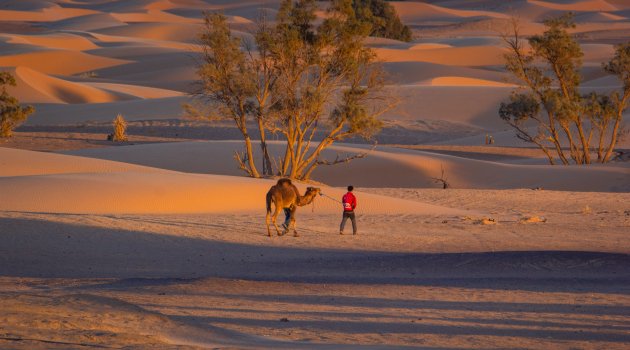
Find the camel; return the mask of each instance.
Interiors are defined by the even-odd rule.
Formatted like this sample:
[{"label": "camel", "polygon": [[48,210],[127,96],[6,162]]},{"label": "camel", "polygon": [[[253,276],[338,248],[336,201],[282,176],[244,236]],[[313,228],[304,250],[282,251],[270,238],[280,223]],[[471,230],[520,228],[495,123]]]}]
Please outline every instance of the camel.
[{"label": "camel", "polygon": [[[266,217],[266,223],[269,237],[272,236],[270,228],[270,217],[279,237],[284,235],[293,227],[295,238],[298,234],[295,225],[295,213],[298,206],[304,206],[312,203],[317,194],[322,191],[318,188],[308,186],[304,196],[300,196],[299,191],[296,186],[292,184],[290,179],[284,178],[278,180],[277,184],[271,187],[266,196],[266,206],[267,210]],[[290,219],[289,226],[281,233],[276,221],[279,214],[284,207],[290,209]],[[273,202],[275,206],[275,211],[271,214],[271,203]]]}]

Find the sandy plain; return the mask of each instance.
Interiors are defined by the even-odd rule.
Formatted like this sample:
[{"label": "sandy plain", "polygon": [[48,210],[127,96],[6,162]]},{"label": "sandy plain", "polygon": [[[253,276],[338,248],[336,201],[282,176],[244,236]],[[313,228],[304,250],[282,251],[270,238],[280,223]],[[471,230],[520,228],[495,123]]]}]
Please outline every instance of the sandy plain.
[{"label": "sandy plain", "polygon": [[[390,89],[402,99],[400,105],[386,116],[378,147],[369,156],[342,167],[319,168],[313,178],[325,195],[298,212],[298,236],[267,237],[264,222],[264,195],[275,180],[243,178],[231,156],[239,148],[238,133],[228,123],[208,124],[184,118],[181,109],[196,73],[192,56],[203,9],[224,11],[237,35],[244,36],[262,7],[273,16],[279,1],[134,0],[130,1],[10,1],[0,9],[0,67],[15,73],[19,86],[10,92],[38,110],[0,150],[0,349],[73,349],[96,348],[159,349],[213,348],[260,349],[408,349],[626,349],[630,341],[630,163],[624,158],[603,167],[549,167],[540,152],[518,141],[497,116],[497,106],[514,89],[501,67],[503,49],[498,34],[513,12],[521,16],[526,34],[542,30],[541,20],[568,11],[576,11],[576,33],[585,50],[584,87],[602,92],[619,86],[598,67],[630,33],[630,4],[623,0],[509,1],[392,1],[404,22],[413,28],[415,40],[408,43],[373,38],[369,40],[390,74]],[[357,187],[359,235],[339,235],[339,199],[348,183]],[[117,112],[130,121],[130,141],[115,145],[105,140]],[[370,148],[356,140],[330,148],[328,157]],[[433,180],[443,168],[453,188],[444,191]],[[484,135],[491,134],[497,143],[485,146]],[[626,139],[618,147],[626,151],[630,144]],[[297,184],[301,191],[312,184]]]}]

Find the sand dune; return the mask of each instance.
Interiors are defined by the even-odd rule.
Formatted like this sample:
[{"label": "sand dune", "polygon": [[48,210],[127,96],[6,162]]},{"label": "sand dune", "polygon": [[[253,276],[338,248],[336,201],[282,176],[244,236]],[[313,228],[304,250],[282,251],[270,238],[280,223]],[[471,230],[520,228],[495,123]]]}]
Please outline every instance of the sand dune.
[{"label": "sand dune", "polygon": [[[164,40],[157,40],[139,37],[133,37],[103,34],[96,31],[89,32],[89,35],[104,43],[110,48],[117,47],[134,47],[157,48],[175,49],[182,51],[182,53],[194,52],[199,51],[194,44],[183,42]],[[118,27],[108,27],[107,29],[112,29]]]},{"label": "sand dune", "polygon": [[199,20],[180,16],[171,13],[165,12],[160,9],[151,8],[145,13],[112,13],[112,16],[116,19],[122,22],[130,23],[139,22],[157,22],[180,23],[199,23]]},{"label": "sand dune", "polygon": [[127,99],[124,95],[113,93],[89,84],[76,83],[50,76],[25,67],[18,67],[14,70],[18,87],[10,89],[15,96],[25,103],[97,103],[110,102]]},{"label": "sand dune", "polygon": [[584,54],[583,59],[586,65],[590,64],[601,68],[601,63],[609,61],[614,55],[614,49],[613,45],[599,44],[583,44],[582,49]]},{"label": "sand dune", "polygon": [[556,10],[569,11],[615,11],[619,9],[605,0],[579,0],[569,1],[558,3],[551,2],[547,1],[535,0],[526,0],[530,3],[534,4],[538,6],[544,7]]},{"label": "sand dune", "polygon": [[118,20],[112,15],[108,13],[96,13],[94,14],[84,15],[51,22],[47,24],[50,28],[54,28],[60,30],[66,30],[87,31],[104,28],[124,25],[124,23]]},{"label": "sand dune", "polygon": [[466,78],[495,81],[500,82],[506,80],[507,74],[487,69],[476,67],[474,68],[462,66],[452,66],[426,62],[416,62],[410,61],[408,62],[387,62],[382,64],[388,75],[388,82],[393,85],[410,85],[445,76],[454,76]]},{"label": "sand dune", "polygon": [[509,97],[512,88],[506,87],[489,87],[482,89],[476,86],[432,86],[410,85],[404,86],[392,87],[401,98],[400,104],[386,115],[388,119],[401,120],[439,120],[476,126],[492,129],[504,127],[503,121],[498,117],[498,106]]},{"label": "sand dune", "polygon": [[629,18],[622,16],[616,15],[612,13],[602,12],[590,12],[576,15],[575,18],[576,23],[589,22],[602,22],[627,21]]},{"label": "sand dune", "polygon": [[72,82],[41,73],[25,67],[19,67],[8,70],[14,73],[17,83],[17,87],[12,87],[8,90],[23,103],[61,103],[76,104],[103,103],[121,101],[138,98],[144,99],[151,98],[163,98],[181,96],[182,93],[175,91],[143,86],[111,83],[83,82]]},{"label": "sand dune", "polygon": [[33,11],[26,11],[0,10],[0,18],[7,21],[17,21],[40,22],[45,22],[65,19],[75,17],[88,15],[96,13],[96,11],[86,9],[66,8],[56,5],[52,5],[52,6]]},{"label": "sand dune", "polygon": [[[35,103],[37,111],[11,140],[0,146],[45,149],[46,154],[0,147],[0,349],[127,348],[166,350],[178,348],[281,349],[551,349],[625,349],[630,342],[629,243],[630,168],[627,162],[585,166],[547,166],[543,153],[518,140],[497,114],[498,107],[514,88],[506,82],[501,37],[514,13],[521,18],[524,37],[544,31],[543,20],[571,11],[576,12],[576,36],[584,45],[583,91],[607,92],[620,85],[599,67],[612,53],[612,45],[626,41],[630,32],[630,0],[443,0],[390,2],[413,31],[413,42],[368,38],[389,74],[387,90],[401,99],[399,106],[385,115],[379,146],[366,157],[337,167],[319,166],[313,177],[325,195],[297,211],[298,236],[267,237],[265,225],[265,194],[275,180],[246,178],[234,163],[233,152],[242,149],[239,133],[231,126],[183,120],[182,105],[195,77],[195,43],[204,10],[224,12],[234,36],[252,38],[248,31],[263,10],[273,21],[281,0],[0,0],[0,67],[15,73],[19,87],[9,90],[24,103]],[[359,235],[339,234],[340,198],[349,183],[357,187]],[[130,143],[104,141],[118,112],[130,121]],[[324,153],[326,160],[368,150],[368,145],[336,144]],[[432,179],[443,175],[453,188],[445,190]],[[282,155],[282,144],[271,142],[273,155]],[[484,134],[492,134],[497,144],[484,146]],[[385,142],[406,145],[407,149],[381,146]],[[157,143],[182,139],[214,141]],[[630,148],[627,138],[617,147]],[[314,184],[298,183],[300,191]],[[318,22],[327,15],[317,10]]]},{"label": "sand dune", "polygon": [[128,120],[151,120],[174,119],[181,118],[183,114],[181,104],[187,101],[186,97],[177,96],[164,98],[144,99],[139,100],[133,99],[108,103],[92,104],[47,104],[37,105],[38,113],[28,120],[28,125],[55,125],[85,123],[92,121],[111,122],[119,112]]},{"label": "sand dune", "polygon": [[449,48],[453,47],[451,45],[435,43],[419,43],[421,44],[416,44],[410,47],[409,46],[409,50],[421,50],[440,49]]},{"label": "sand dune", "polygon": [[449,20],[454,21],[462,18],[475,17],[506,18],[507,15],[495,12],[483,11],[479,11],[459,10],[446,7],[438,6],[427,3],[394,2],[392,5],[394,6],[402,21],[411,24],[422,24],[423,21],[442,21]]},{"label": "sand dune", "polygon": [[[51,153],[46,153],[30,152],[22,150],[6,148],[0,148],[2,155],[2,167],[0,170],[0,177],[34,177],[46,175],[84,173],[100,173],[104,174],[118,172],[132,172],[136,173],[151,172],[161,172],[160,170],[131,164],[80,157],[71,157],[59,154]],[[20,162],[14,160],[28,158],[29,162]]]},{"label": "sand dune", "polygon": [[125,26],[120,26],[95,30],[95,32],[103,34],[116,36],[147,39],[165,41],[170,41],[194,43],[201,28],[199,24],[179,23],[148,23],[144,21],[141,23],[132,23]]},{"label": "sand dune", "polygon": [[[0,192],[4,193],[0,210],[71,213],[189,213],[210,212],[214,213],[265,212],[264,195],[275,180],[258,180],[241,177],[192,174],[135,166],[123,163],[118,163],[28,151],[0,148],[1,160],[11,166],[0,169]],[[463,215],[464,211],[415,202],[402,201],[377,195],[364,194],[362,203],[363,212],[373,214],[394,212],[401,213],[439,213],[443,215]],[[339,211],[339,203],[332,201],[321,201],[316,210],[321,213],[334,213]],[[323,186],[323,191],[328,195],[341,198],[343,190]],[[33,164],[21,165],[16,159],[29,158]],[[306,184],[298,184],[301,191],[305,191]]]},{"label": "sand dune", "polygon": [[376,48],[375,50],[379,58],[387,62],[415,61],[426,62],[458,66],[476,66],[499,65],[503,64],[504,49],[492,46],[471,46],[469,47],[461,47],[426,50],[401,50],[381,48]]},{"label": "sand dune", "polygon": [[[11,67],[24,66],[39,71],[43,73],[52,74],[71,75],[79,73],[97,70],[103,68],[129,63],[126,61],[101,57],[88,54],[83,52],[62,50],[54,50],[52,51],[41,51],[12,55],[0,56],[0,66],[13,66]],[[60,64],[60,62],[72,62],[72,64]]]},{"label": "sand dune", "polygon": [[[526,188],[541,187],[552,190],[597,191],[630,191],[628,168],[592,167],[523,166],[474,160],[438,154],[381,147],[377,150],[371,152],[367,158],[356,160],[343,167],[319,167],[313,175],[314,179],[333,186],[343,186],[350,183],[363,187],[389,187],[432,188],[439,187],[433,182],[432,177],[439,177],[443,167],[451,184],[456,188],[495,189]],[[242,173],[231,163],[234,151],[242,148],[239,141],[217,141],[215,142],[190,142],[122,147],[73,151],[66,153],[84,156],[125,162],[179,171],[237,176]],[[325,158],[334,159],[337,154],[342,155],[360,153],[366,149],[346,145],[332,146],[324,155]],[[272,152],[280,153],[282,149],[279,144],[272,144]],[[194,160],[206,158],[212,161],[200,162]],[[388,173],[393,175],[382,174],[382,169],[388,169]]]},{"label": "sand dune", "polygon": [[[143,99],[164,98],[182,96],[180,92],[176,91],[143,86],[123,84],[84,82],[73,82],[47,75],[25,67],[16,67],[8,70],[15,75],[18,87],[12,87],[8,90],[23,103],[68,103],[72,104],[103,103],[129,100],[139,98]],[[76,116],[72,120],[76,122],[86,117]],[[112,111],[117,107],[111,106]]]},{"label": "sand dune", "polygon": [[515,87],[516,85],[511,84],[503,83],[496,81],[481,79],[462,77],[439,77],[430,80],[430,85],[435,86],[467,86],[490,87]]},{"label": "sand dune", "polygon": [[619,9],[630,9],[630,3],[624,0],[606,0],[606,2],[614,6]]},{"label": "sand dune", "polygon": [[9,41],[11,43],[15,43],[35,45],[41,47],[53,49],[58,49],[80,51],[95,49],[99,47],[89,40],[83,37],[68,33],[58,33],[54,34],[30,35],[13,36]]},{"label": "sand dune", "polygon": [[146,99],[163,98],[181,96],[184,94],[177,91],[134,85],[107,83],[85,83],[85,85],[92,86],[107,91],[124,94],[135,97]]}]

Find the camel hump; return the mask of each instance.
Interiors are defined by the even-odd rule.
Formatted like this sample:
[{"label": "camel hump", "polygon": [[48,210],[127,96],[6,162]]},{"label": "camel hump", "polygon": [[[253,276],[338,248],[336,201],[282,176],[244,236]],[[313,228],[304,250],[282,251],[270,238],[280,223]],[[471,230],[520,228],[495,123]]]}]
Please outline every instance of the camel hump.
[{"label": "camel hump", "polygon": [[288,178],[283,178],[278,180],[277,185],[281,186],[290,185],[292,184],[291,180]]}]

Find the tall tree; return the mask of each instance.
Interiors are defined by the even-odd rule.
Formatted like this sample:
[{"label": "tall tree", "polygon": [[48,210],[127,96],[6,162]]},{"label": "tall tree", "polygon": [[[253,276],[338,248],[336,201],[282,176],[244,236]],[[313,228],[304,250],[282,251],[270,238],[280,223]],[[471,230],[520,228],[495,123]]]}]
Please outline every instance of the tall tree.
[{"label": "tall tree", "polygon": [[[614,148],[619,132],[619,123],[610,123],[612,115],[620,115],[616,120],[620,122],[623,111],[627,106],[626,83],[623,68],[627,69],[623,46],[618,47],[615,58],[604,67],[607,71],[618,76],[624,83],[624,94],[614,93],[610,96],[594,95],[582,96],[579,89],[582,78],[580,74],[583,54],[579,44],[567,30],[575,27],[571,13],[559,17],[550,19],[544,22],[547,29],[543,34],[531,36],[528,40],[530,50],[526,49],[523,40],[519,34],[518,22],[514,20],[511,34],[503,36],[510,52],[506,56],[506,68],[518,81],[521,87],[512,94],[509,102],[501,104],[498,115],[517,131],[517,137],[527,142],[532,142],[542,149],[552,165],[556,162],[551,150],[555,150],[556,155],[563,164],[591,164],[591,144],[594,133],[599,137],[597,148],[598,161],[605,162],[611,158],[605,155]],[[531,131],[532,122],[536,129],[535,133]],[[568,156],[564,148],[565,143],[568,147]]]},{"label": "tall tree", "polygon": [[285,1],[280,10],[274,36],[275,40],[270,49],[279,77],[274,89],[275,107],[281,132],[287,142],[280,173],[297,179],[307,179],[318,166],[343,163],[365,156],[365,153],[343,155],[331,160],[322,158],[322,152],[334,143],[355,136],[369,139],[380,130],[381,123],[378,117],[390,106],[383,90],[383,73],[372,50],[363,45],[364,40],[369,34],[370,26],[356,19],[350,0],[333,1],[328,11],[327,19],[316,29],[313,24],[315,17],[315,2],[310,0],[295,1]]},{"label": "tall tree", "polygon": [[[315,26],[317,5],[314,0],[285,0],[281,4],[274,26],[264,21],[259,24],[253,45],[245,44],[245,51],[238,50],[238,39],[230,38],[225,20],[208,20],[205,33],[221,33],[221,42],[204,41],[204,66],[211,66],[198,71],[204,86],[203,93],[219,113],[229,114],[245,137],[247,131],[245,125],[248,116],[252,116],[261,132],[261,149],[267,150],[265,132],[279,135],[285,143],[284,153],[272,164],[270,154],[265,163],[273,173],[299,179],[308,179],[319,165],[341,163],[365,156],[365,153],[344,155],[333,160],[323,159],[322,152],[335,142],[356,136],[369,139],[382,127],[378,117],[391,105],[383,92],[382,72],[373,52],[363,44],[370,31],[370,26],[356,18],[350,0],[337,0],[332,2],[325,20]],[[245,168],[251,176],[256,176],[251,152],[245,158],[252,161]],[[217,69],[217,62],[229,62],[229,68]],[[210,19],[221,19],[222,15],[210,15]]]},{"label": "tall tree", "polygon": [[36,110],[31,106],[22,107],[17,99],[9,94],[7,91],[6,86],[16,86],[15,78],[8,72],[0,72],[0,138],[7,138],[11,137],[15,128],[21,124]]}]

